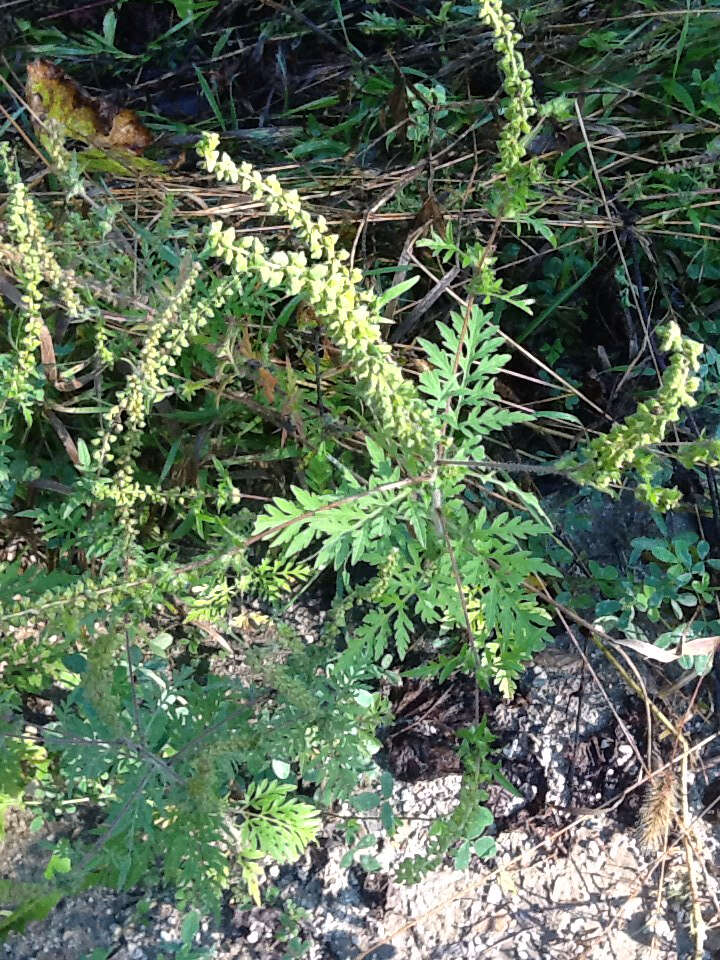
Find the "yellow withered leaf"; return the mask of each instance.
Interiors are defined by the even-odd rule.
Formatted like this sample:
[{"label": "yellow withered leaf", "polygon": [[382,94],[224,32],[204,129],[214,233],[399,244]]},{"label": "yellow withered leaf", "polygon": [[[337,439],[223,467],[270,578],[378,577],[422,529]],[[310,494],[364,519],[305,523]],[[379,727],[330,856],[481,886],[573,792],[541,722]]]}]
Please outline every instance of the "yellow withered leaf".
[{"label": "yellow withered leaf", "polygon": [[[153,141],[152,134],[132,109],[118,107],[105,99],[92,97],[68,74],[50,61],[39,59],[27,65],[26,97],[34,115],[41,123],[52,122],[60,127],[66,139],[78,140],[88,145],[89,149],[79,157],[87,160],[85,166],[103,169],[116,173],[144,171],[150,173],[163,171],[160,165],[139,156]],[[102,162],[103,153],[107,162]]]},{"label": "yellow withered leaf", "polygon": [[64,71],[47,60],[36,60],[28,65],[26,93],[29,105],[40,120],[52,119],[64,127],[69,138],[76,139],[96,147],[126,149],[136,153],[142,152],[152,141],[152,135],[131,109],[114,107],[108,100],[91,97]]}]

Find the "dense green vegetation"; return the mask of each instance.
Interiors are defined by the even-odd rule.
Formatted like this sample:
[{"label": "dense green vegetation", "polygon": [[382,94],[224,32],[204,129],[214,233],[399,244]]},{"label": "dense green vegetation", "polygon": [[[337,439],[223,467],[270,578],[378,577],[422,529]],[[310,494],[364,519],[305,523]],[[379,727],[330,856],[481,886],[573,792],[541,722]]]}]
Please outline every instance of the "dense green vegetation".
[{"label": "dense green vegetation", "polygon": [[[325,809],[346,800],[359,812],[378,809],[386,832],[396,830],[390,774],[377,769],[378,729],[391,715],[388,693],[408,676],[444,680],[463,671],[481,687],[511,698],[528,662],[570,619],[644,657],[710,673],[719,621],[720,511],[714,469],[720,460],[715,308],[720,267],[716,174],[720,151],[720,50],[714,38],[718,0],[666,11],[659,2],[603,4],[580,23],[560,2],[431,3],[412,16],[402,4],[305,2],[265,19],[226,21],[214,3],[176,0],[153,41],[138,51],[121,36],[123,3],[109,4],[100,28],[75,31],[18,17],[6,28],[13,40],[0,64],[8,101],[0,120],[0,338],[0,530],[22,548],[0,565],[0,733],[4,738],[0,812],[25,803],[41,822],[92,804],[98,824],[75,844],[57,843],[42,884],[0,891],[13,907],[0,917],[0,936],[48,913],[62,896],[95,884],[169,886],[186,907],[213,913],[231,884],[260,901],[267,863],[294,861],[316,835]],[[112,76],[120,88],[153,60],[172,73],[190,46],[198,53],[192,79],[205,112],[194,121],[141,114],[158,140],[141,156],[102,129],[103,116],[46,77],[17,85],[28,64],[44,57],[93,87]],[[450,857],[460,866],[494,853],[486,786],[501,775],[478,700],[474,723],[457,733],[464,783],[454,815],[433,825],[426,856],[396,866],[409,883]],[[573,541],[593,502],[623,494],[654,515],[658,536],[634,540],[616,566],[588,559]],[[247,100],[216,66],[253,36],[260,54],[272,43],[283,94],[272,102],[272,123],[246,124]],[[312,643],[291,627],[286,611],[314,589],[330,595],[329,612]],[[290,85],[324,43],[340,58],[339,76]],[[27,719],[37,697],[53,704],[44,723]],[[353,852],[373,870],[372,848],[364,841]],[[414,652],[419,636],[432,636],[433,656]],[[560,490],[565,504],[561,523],[549,501]]]}]

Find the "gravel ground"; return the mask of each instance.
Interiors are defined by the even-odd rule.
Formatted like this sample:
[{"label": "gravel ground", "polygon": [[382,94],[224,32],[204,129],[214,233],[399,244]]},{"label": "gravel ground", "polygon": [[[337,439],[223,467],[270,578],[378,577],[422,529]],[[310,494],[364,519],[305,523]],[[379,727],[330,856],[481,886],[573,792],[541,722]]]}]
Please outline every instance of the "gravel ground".
[{"label": "gravel ground", "polygon": [[[520,788],[520,798],[494,787],[489,801],[496,815],[498,855],[494,861],[474,862],[466,873],[445,866],[411,887],[395,881],[391,866],[400,858],[422,852],[427,819],[451,811],[460,784],[458,775],[395,785],[394,800],[402,825],[393,839],[374,851],[381,870],[367,874],[358,865],[340,866],[346,848],[331,822],[318,844],[293,866],[273,870],[277,904],[244,911],[229,904],[220,924],[203,923],[196,939],[197,951],[179,952],[181,915],[169,899],[155,898],[139,913],[137,896],[100,891],[63,901],[50,917],[0,946],[0,956],[12,960],[158,960],[175,956],[196,959],[204,947],[216,959],[278,960],[289,954],[281,939],[282,905],[291,901],[302,910],[298,933],[307,946],[308,960],[359,958],[370,946],[372,959],[419,960],[484,957],[548,960],[616,958],[622,960],[693,958],[688,878],[683,843],[675,843],[666,857],[661,888],[658,855],[641,850],[635,826],[643,789],[631,790],[640,769],[635,743],[644,750],[643,710],[631,699],[600,652],[588,655],[601,683],[596,685],[568,644],[547,650],[531,670],[514,702],[497,704],[490,720],[499,737],[505,773]],[[720,829],[715,821],[700,817],[695,824],[699,902],[708,927],[703,960],[720,957],[719,877]],[[29,880],[46,862],[41,838],[29,835],[26,815],[16,815],[0,857],[0,874]],[[691,816],[697,816],[713,787],[712,757],[706,756],[705,773],[701,764],[689,773],[688,794]],[[597,807],[628,788],[628,797],[614,809],[598,813]],[[698,721],[695,737],[707,732]]]}]

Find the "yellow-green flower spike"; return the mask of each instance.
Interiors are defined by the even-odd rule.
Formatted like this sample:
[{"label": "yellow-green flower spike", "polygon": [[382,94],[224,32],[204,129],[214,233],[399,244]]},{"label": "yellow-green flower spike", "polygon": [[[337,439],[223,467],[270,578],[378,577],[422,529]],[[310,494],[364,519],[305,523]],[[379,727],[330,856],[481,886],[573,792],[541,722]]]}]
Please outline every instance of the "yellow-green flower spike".
[{"label": "yellow-green flower spike", "polygon": [[339,348],[342,359],[366,394],[367,402],[376,420],[400,450],[425,459],[432,455],[437,428],[425,407],[391,355],[391,348],[380,336],[381,316],[377,296],[362,285],[362,272],[348,266],[349,253],[337,247],[338,236],[330,232],[324,217],[313,218],[302,206],[297,190],[285,190],[274,175],[264,177],[246,161],[237,166],[227,153],[219,154],[219,135],[205,132],[197,148],[203,166],[220,180],[238,184],[256,200],[264,203],[272,214],[286,218],[307,249],[299,252],[279,251],[271,254],[257,237],[236,238],[234,229],[217,220],[209,226],[207,251],[231,267],[237,275],[254,274],[269,287],[283,286],[292,295],[302,293],[325,323],[332,338]]}]

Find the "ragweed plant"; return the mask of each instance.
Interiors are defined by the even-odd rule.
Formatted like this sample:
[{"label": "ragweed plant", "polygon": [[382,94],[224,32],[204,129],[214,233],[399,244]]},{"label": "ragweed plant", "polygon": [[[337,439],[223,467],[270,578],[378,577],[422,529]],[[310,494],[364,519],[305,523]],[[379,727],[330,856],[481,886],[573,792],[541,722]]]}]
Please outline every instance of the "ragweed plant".
[{"label": "ragweed plant", "polygon": [[[620,483],[625,471],[633,468],[639,480],[635,489],[636,495],[661,511],[667,511],[680,501],[680,490],[663,488],[656,483],[656,476],[661,466],[652,448],[663,443],[669,425],[678,423],[684,409],[694,407],[696,402],[694,395],[700,384],[698,376],[702,344],[683,336],[677,324],[673,322],[659,332],[659,344],[663,350],[670,352],[670,360],[662,376],[660,387],[651,400],[641,402],[634,413],[621,423],[613,426],[608,434],[597,437],[582,450],[583,463],[571,470],[573,477],[582,482],[592,482],[605,491]],[[692,447],[691,454],[695,461],[710,458],[713,446],[701,441]]]},{"label": "ragweed plant", "polygon": [[[50,279],[73,277],[76,285],[62,303],[84,303],[64,356],[91,356],[102,399],[68,445],[37,416],[31,427],[57,445],[54,461],[36,460],[32,477],[57,467],[60,448],[77,454],[62,470],[62,490],[23,512],[58,550],[60,563],[49,575],[11,565],[0,574],[1,653],[10,685],[25,693],[59,682],[65,692],[52,726],[34,733],[8,715],[5,736],[48,749],[66,796],[90,796],[106,818],[106,832],[72,853],[73,870],[54,876],[39,905],[100,876],[122,887],[149,876],[174,886],[186,902],[212,908],[225,885],[240,879],[257,898],[265,861],[293,859],[315,835],[321,806],[358,790],[380,746],[374,731],[389,713],[379,687],[396,683],[418,619],[443,636],[441,655],[427,670],[442,677],[461,669],[510,696],[524,663],[545,641],[549,618],[522,583],[554,571],[526,545],[546,529],[536,502],[509,482],[488,474],[484,482],[520,496],[528,515],[497,513],[490,498],[467,503],[461,471],[433,472],[434,449],[443,430],[448,452],[481,458],[489,435],[528,416],[497,407],[493,380],[507,359],[489,314],[473,309],[466,334],[460,314],[442,327],[442,345],[424,343],[431,366],[413,386],[380,336],[382,306],[321,219],[306,212],[297,194],[245,164],[238,166],[206,135],[198,148],[206,169],[239,184],[294,228],[297,245],[275,250],[216,221],[175,255],[176,271],[149,285],[144,313],[122,299],[123,272],[138,269],[109,243],[97,273],[117,273],[117,285],[95,282],[91,271],[78,269],[73,241],[73,200],[84,188],[76,179],[58,240],[46,212],[30,198],[14,213],[19,244],[35,223],[45,222],[43,243],[62,271]],[[166,417],[193,417],[253,437],[260,458],[267,456],[267,439],[256,416],[202,401],[203,385],[192,383],[193,354],[201,344],[222,344],[215,354],[202,353],[210,387],[240,393],[245,372],[224,318],[258,308],[267,311],[290,296],[310,304],[352,378],[352,388],[325,397],[332,418],[341,414],[365,440],[353,455],[323,436],[331,467],[320,488],[291,486],[292,499],[277,498],[255,519],[244,507],[231,468],[214,457],[187,478],[172,467],[181,439],[169,447],[160,427]],[[197,647],[196,630],[233,634],[232,584],[266,597],[282,597],[294,578],[335,566],[344,591],[319,642],[309,646],[283,628],[261,655],[249,648],[244,656],[251,684],[219,676],[202,682],[175,657]],[[489,736],[479,721],[469,741],[463,811],[484,800],[481,784],[494,776],[487,749]],[[52,338],[56,317],[46,289],[7,247],[4,263],[19,288],[33,290],[32,310]],[[37,412],[53,404],[58,380],[41,376],[41,344],[24,333],[18,346],[38,384]],[[461,812],[443,832],[442,851],[468,853]],[[148,626],[159,610],[186,619],[181,640]],[[255,572],[246,544],[265,539],[271,551]],[[8,454],[17,458],[17,420],[8,404]],[[296,797],[296,777],[315,785],[314,807]],[[354,571],[362,564],[378,571],[366,586],[357,586]],[[493,846],[476,831],[483,815],[470,840],[486,856]],[[306,445],[322,432],[311,424],[305,396]],[[105,237],[108,217],[97,211],[95,230]],[[28,318],[21,302],[13,320],[24,330]],[[140,337],[125,332],[141,316]],[[121,311],[129,326],[107,323]],[[17,497],[29,474],[18,471]],[[5,929],[22,924],[22,916],[13,914]],[[21,627],[27,634],[21,646],[14,638]],[[156,244],[148,242],[148,270]],[[169,450],[158,462],[157,443]]]},{"label": "ragweed plant", "polygon": [[8,195],[6,221],[12,249],[5,253],[12,257],[23,293],[21,306],[25,318],[18,333],[18,346],[12,365],[3,365],[2,372],[4,380],[1,389],[4,408],[9,402],[21,408],[26,421],[30,422],[32,407],[42,393],[38,389],[37,358],[46,329],[40,308],[43,300],[41,285],[46,284],[60,296],[63,306],[71,320],[80,317],[82,308],[76,289],[73,275],[62,270],[50,248],[46,238],[46,230],[25,185],[20,178],[11,159],[9,145],[4,141],[0,145],[0,178],[8,184]]},{"label": "ragweed plant", "polygon": [[234,229],[216,221],[211,224],[207,244],[208,252],[224,261],[240,280],[245,272],[271,287],[285,286],[290,295],[302,294],[326,323],[330,336],[340,349],[342,358],[366,395],[368,404],[385,437],[391,438],[395,449],[427,457],[433,447],[435,427],[426,410],[390,355],[390,348],[380,337],[380,313],[376,295],[368,288],[361,287],[362,272],[347,266],[348,252],[337,247],[338,235],[329,232],[324,216],[313,219],[302,207],[297,192],[284,190],[275,175],[264,178],[247,162],[237,166],[227,153],[218,152],[219,136],[207,133],[198,146],[198,152],[206,169],[220,180],[239,184],[242,189],[266,204],[269,214],[285,216],[306,246],[308,252],[280,251],[268,255],[264,244],[256,237],[246,237],[236,241]]},{"label": "ragweed plant", "polygon": [[534,158],[523,164],[527,149],[527,141],[532,129],[531,120],[536,112],[532,79],[517,45],[522,41],[512,16],[504,10],[502,0],[481,0],[479,7],[480,18],[492,29],[494,47],[499,56],[498,64],[506,97],[503,104],[504,112],[504,122],[497,144],[499,155],[496,170],[506,178],[500,194],[500,209],[504,215],[510,218],[516,213],[520,213],[526,204],[529,188],[540,177],[540,166]]},{"label": "ragweed plant", "polygon": [[[379,730],[391,717],[387,690],[399,684],[420,631],[432,635],[434,655],[421,657],[414,674],[443,682],[458,672],[510,698],[528,661],[548,641],[551,619],[535,588],[558,572],[544,556],[550,526],[537,498],[489,458],[493,442],[535,416],[500,403],[495,380],[509,360],[498,326],[506,310],[532,312],[523,284],[505,290],[491,250],[434,238],[427,246],[475,271],[466,308],[443,318],[417,345],[423,363],[410,374],[382,337],[384,297],[373,291],[327,224],[276,177],[220,152],[218,135],[205,134],[197,147],[203,173],[237,186],[291,231],[281,243],[246,235],[216,215],[205,229],[175,221],[171,196],[150,228],[134,222],[129,211],[86,187],[72,155],[50,139],[56,205],[33,200],[4,145],[0,170],[9,190],[0,257],[10,290],[0,370],[0,474],[5,490],[4,513],[26,522],[49,555],[48,567],[16,561],[0,566],[0,672],[12,695],[2,699],[0,721],[12,761],[0,780],[0,805],[40,799],[51,817],[55,800],[91,801],[99,813],[98,834],[57,852],[45,885],[0,921],[0,935],[44,913],[63,896],[91,883],[173,885],[183,902],[217,910],[224,889],[237,881],[258,901],[267,863],[293,861],[317,835],[324,806],[341,799],[380,806],[386,831],[394,828],[387,777],[377,793],[372,790]],[[560,470],[605,489],[634,469],[652,487],[647,449],[660,444],[693,393],[698,350],[671,326],[666,343],[672,357],[657,396],[579,458],[559,461]],[[488,726],[478,714],[457,736],[465,776],[455,812],[433,828],[426,853],[398,871],[410,881],[452,856],[459,867],[494,851],[485,786],[495,777]],[[497,0],[486,0],[479,10],[494,35],[506,97],[497,171],[504,183],[496,209],[506,221],[524,209],[538,168],[526,155],[534,104],[514,25]],[[326,623],[310,643],[284,622],[280,609],[294,591],[328,572],[338,587]],[[24,723],[21,698],[59,690],[53,717],[39,730]],[[261,637],[237,596],[264,601]],[[307,326],[319,346],[308,359]]]}]

